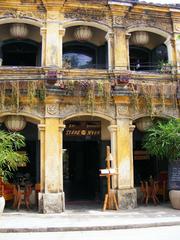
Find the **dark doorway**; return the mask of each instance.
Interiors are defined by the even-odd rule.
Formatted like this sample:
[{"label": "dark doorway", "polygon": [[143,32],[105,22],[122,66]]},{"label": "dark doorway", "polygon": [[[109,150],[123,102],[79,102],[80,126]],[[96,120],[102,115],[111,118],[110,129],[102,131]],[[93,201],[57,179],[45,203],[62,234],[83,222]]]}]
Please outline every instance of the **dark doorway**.
[{"label": "dark doorway", "polygon": [[65,149],[64,166],[64,189],[66,197],[66,200],[95,200],[99,191],[99,177],[98,173],[99,167],[99,157],[100,159],[99,142],[96,140],[78,140],[74,141],[65,141],[63,148]]}]

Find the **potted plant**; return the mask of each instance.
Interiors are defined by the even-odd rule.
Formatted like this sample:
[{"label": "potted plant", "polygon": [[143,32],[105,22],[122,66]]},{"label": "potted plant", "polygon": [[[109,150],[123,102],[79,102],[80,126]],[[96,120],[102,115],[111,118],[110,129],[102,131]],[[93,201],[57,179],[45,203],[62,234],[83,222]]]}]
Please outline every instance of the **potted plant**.
[{"label": "potted plant", "polygon": [[[171,119],[167,121],[160,121],[155,124],[147,130],[147,133],[144,139],[144,146],[149,153],[159,158],[160,159],[168,159],[168,160],[170,164],[175,163],[177,163],[180,159],[180,119]],[[179,187],[175,189],[170,188],[169,196],[173,207],[177,209],[180,209],[180,185],[179,183]],[[177,176],[180,181],[180,175],[179,177],[177,173]]]},{"label": "potted plant", "polygon": [[[14,132],[6,132],[2,130],[0,130],[0,180],[5,183],[12,176],[13,172],[17,170],[19,165],[24,164],[28,159],[26,155],[19,152],[17,150],[21,149],[20,148],[25,146],[25,138],[21,134]],[[0,190],[0,214],[3,212],[5,204],[5,200],[3,196],[3,192],[1,188]],[[2,185],[1,183],[1,187],[2,189]]]}]

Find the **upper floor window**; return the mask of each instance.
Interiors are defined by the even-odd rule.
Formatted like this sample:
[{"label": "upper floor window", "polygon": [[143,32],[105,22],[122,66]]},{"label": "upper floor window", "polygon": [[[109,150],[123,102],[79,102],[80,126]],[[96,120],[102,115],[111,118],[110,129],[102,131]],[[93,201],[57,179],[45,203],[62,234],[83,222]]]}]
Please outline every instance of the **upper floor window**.
[{"label": "upper floor window", "polygon": [[20,40],[12,40],[4,43],[2,47],[2,65],[7,66],[35,66],[40,65],[40,50],[39,46],[35,43],[30,41]]},{"label": "upper floor window", "polygon": [[65,64],[69,64],[69,67],[72,68],[92,68],[96,63],[96,54],[95,49],[88,46],[83,46],[79,44],[72,44],[64,47],[63,60]]}]

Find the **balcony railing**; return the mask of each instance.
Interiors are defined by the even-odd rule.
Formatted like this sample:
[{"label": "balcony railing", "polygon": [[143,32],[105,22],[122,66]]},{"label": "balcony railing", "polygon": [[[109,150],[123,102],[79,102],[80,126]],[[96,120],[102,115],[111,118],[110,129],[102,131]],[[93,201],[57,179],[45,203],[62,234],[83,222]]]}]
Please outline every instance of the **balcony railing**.
[{"label": "balcony railing", "polygon": [[177,66],[175,66],[169,63],[160,63],[156,64],[149,62],[142,62],[144,63],[131,64],[130,66],[130,70],[134,71],[138,71],[153,72],[161,73],[162,75],[162,73],[167,74],[176,73],[177,69]]}]

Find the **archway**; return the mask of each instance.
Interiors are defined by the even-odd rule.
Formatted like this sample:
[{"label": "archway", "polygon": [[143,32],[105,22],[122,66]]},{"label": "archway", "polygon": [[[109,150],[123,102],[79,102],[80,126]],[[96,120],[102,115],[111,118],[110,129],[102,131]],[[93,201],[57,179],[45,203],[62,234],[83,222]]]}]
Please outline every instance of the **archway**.
[{"label": "archway", "polygon": [[[107,68],[108,64],[108,47],[106,39],[106,31],[103,29],[96,26],[97,25],[93,26],[92,25],[88,23],[85,28],[86,29],[83,28],[84,24],[79,25],[77,22],[76,24],[66,27],[66,30],[65,35],[63,39],[63,59],[64,67],[71,68],[94,68],[103,69]],[[79,29],[79,34],[76,34]]]},{"label": "archway", "polygon": [[134,170],[134,185],[137,190],[137,197],[140,204],[141,202],[141,197],[142,193],[140,189],[141,184],[146,182],[148,183],[153,180],[153,181],[157,181],[159,185],[159,191],[158,196],[160,201],[164,201],[168,199],[167,182],[168,184],[168,159],[163,159],[157,158],[149,154],[144,147],[144,141],[143,141],[146,134],[147,129],[154,124],[158,123],[156,122],[162,122],[167,120],[164,116],[159,116],[152,118],[149,116],[143,116],[138,118],[133,122],[136,126],[133,136],[133,148]]},{"label": "archway", "polygon": [[[21,154],[21,152],[26,153],[26,154],[28,158],[28,162],[24,165],[19,165],[17,171],[13,172],[11,177],[9,177],[8,182],[9,182],[11,186],[19,184],[23,189],[26,180],[32,186],[32,190],[30,198],[30,208],[37,208],[37,201],[36,197],[37,195],[34,189],[35,185],[40,182],[40,144],[38,136],[38,130],[37,123],[40,121],[36,118],[33,119],[32,115],[30,118],[22,115],[14,115],[15,116],[22,117],[24,122],[23,127],[25,127],[18,131],[21,134],[25,137],[25,147],[22,148],[18,150]],[[21,124],[19,126],[17,118],[15,121],[16,121],[15,126],[10,119],[8,120],[8,117],[13,115],[5,114],[1,114],[1,119],[0,130],[7,131],[13,131],[18,128]],[[9,201],[7,201],[7,207],[12,207],[12,203]],[[13,191],[12,193],[12,197],[7,200],[13,200]],[[21,208],[23,208],[26,206],[22,203]],[[11,187],[11,191],[13,190]],[[23,196],[22,194],[22,198],[23,200]],[[7,119],[8,121],[6,122]]]},{"label": "archway", "polygon": [[95,202],[103,198],[104,190],[104,182],[99,176],[99,169],[105,167],[105,149],[107,145],[110,145],[110,135],[107,128],[110,125],[108,121],[99,117],[91,116],[81,116],[79,117],[74,117],[66,120],[65,123],[66,127],[64,131],[63,144],[64,153],[63,156],[63,167],[64,187],[65,197],[67,204],[72,201],[88,201]]},{"label": "archway", "polygon": [[167,46],[166,45],[166,40],[167,40],[166,36],[170,36],[167,34],[163,34],[162,31],[156,31],[156,29],[143,28],[141,31],[142,28],[136,28],[130,30],[131,36],[129,42],[129,48],[130,68],[131,70],[140,71],[147,71],[151,70],[156,71],[158,70],[161,71],[162,66],[170,61],[171,61]]},{"label": "archway", "polygon": [[10,23],[0,24],[0,30],[2,34],[1,33],[0,40],[0,51],[1,65],[10,66],[40,66],[41,64],[41,45],[42,39],[40,33],[40,28],[34,25],[32,25],[20,22],[12,22],[14,23]]}]

